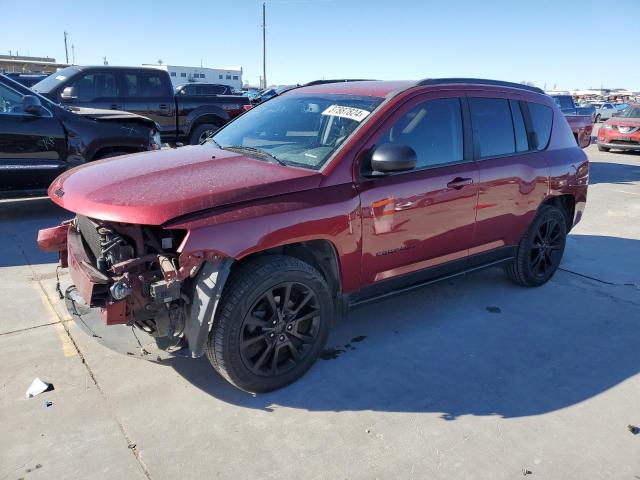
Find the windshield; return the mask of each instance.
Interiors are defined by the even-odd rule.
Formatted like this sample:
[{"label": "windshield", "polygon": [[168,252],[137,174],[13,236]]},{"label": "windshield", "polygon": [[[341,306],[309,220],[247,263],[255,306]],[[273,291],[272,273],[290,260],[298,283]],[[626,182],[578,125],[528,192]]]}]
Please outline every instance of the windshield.
[{"label": "windshield", "polygon": [[76,74],[81,70],[75,67],[67,67],[52,74],[42,80],[34,85],[33,85],[32,89],[40,93],[49,93],[54,89],[63,81],[72,76]]},{"label": "windshield", "polygon": [[212,137],[207,143],[214,143],[224,149],[243,150],[249,155],[260,152],[281,163],[315,169],[320,169],[332,154],[349,136],[364,119],[382,102],[383,98],[346,95],[298,95],[294,94],[277,97],[257,106],[229,124]]},{"label": "windshield", "polygon": [[640,118],[640,106],[628,106],[628,107],[623,110],[622,110],[618,116],[618,118]]}]

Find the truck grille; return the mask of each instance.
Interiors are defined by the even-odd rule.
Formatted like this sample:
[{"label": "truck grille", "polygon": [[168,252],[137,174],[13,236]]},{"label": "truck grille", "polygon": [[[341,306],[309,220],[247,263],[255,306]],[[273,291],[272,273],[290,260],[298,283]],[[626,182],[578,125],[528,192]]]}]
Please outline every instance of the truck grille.
[{"label": "truck grille", "polygon": [[88,247],[95,259],[102,257],[101,237],[98,232],[98,225],[86,216],[77,215],[76,220],[76,224],[84,242]]}]

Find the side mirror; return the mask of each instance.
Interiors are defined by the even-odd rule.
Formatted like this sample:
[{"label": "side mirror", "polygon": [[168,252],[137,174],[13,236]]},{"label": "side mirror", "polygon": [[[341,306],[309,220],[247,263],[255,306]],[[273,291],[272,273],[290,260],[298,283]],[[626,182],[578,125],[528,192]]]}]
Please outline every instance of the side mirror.
[{"label": "side mirror", "polygon": [[74,87],[65,87],[62,92],[60,96],[62,100],[67,100],[67,101],[71,100],[75,100],[77,99],[77,95],[75,95]]},{"label": "side mirror", "polygon": [[417,163],[417,156],[415,151],[410,147],[406,145],[398,144],[385,143],[374,148],[371,157],[371,168],[374,174],[377,172],[385,174],[390,173],[408,171],[414,169]]},{"label": "side mirror", "polygon": [[31,95],[25,95],[23,98],[23,102],[22,107],[24,112],[34,115],[38,115],[38,116],[42,114],[42,105],[40,100],[37,96]]}]

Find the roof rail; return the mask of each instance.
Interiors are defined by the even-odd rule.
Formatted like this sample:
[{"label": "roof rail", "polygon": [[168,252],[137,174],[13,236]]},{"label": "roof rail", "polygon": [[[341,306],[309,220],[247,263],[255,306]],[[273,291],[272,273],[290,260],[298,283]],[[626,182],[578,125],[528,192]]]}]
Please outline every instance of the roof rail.
[{"label": "roof rail", "polygon": [[335,83],[351,82],[362,81],[375,81],[372,79],[336,79],[326,80],[322,79],[324,80],[317,80],[309,82],[301,86],[309,86],[326,84]]},{"label": "roof rail", "polygon": [[497,80],[472,78],[437,78],[435,79],[426,79],[420,80],[417,84],[418,86],[452,84],[472,84],[489,85],[506,87],[526,90],[538,93],[544,94],[543,90],[537,87],[516,83]]}]

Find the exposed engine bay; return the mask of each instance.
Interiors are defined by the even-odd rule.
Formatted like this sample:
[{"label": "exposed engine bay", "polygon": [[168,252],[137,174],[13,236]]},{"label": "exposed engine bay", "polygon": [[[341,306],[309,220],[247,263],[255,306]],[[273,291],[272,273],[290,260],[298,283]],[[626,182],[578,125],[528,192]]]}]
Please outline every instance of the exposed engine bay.
[{"label": "exposed engine bay", "polygon": [[103,319],[107,325],[124,324],[134,326],[155,337],[167,337],[176,349],[184,346],[184,334],[189,298],[182,290],[188,286],[190,277],[197,273],[197,266],[184,278],[180,279],[177,248],[187,232],[180,230],[170,230],[154,227],[96,221],[78,214],[71,225],[80,235],[85,250],[92,263],[92,267],[110,280],[100,288],[94,287],[91,294],[90,307],[102,307]]}]

